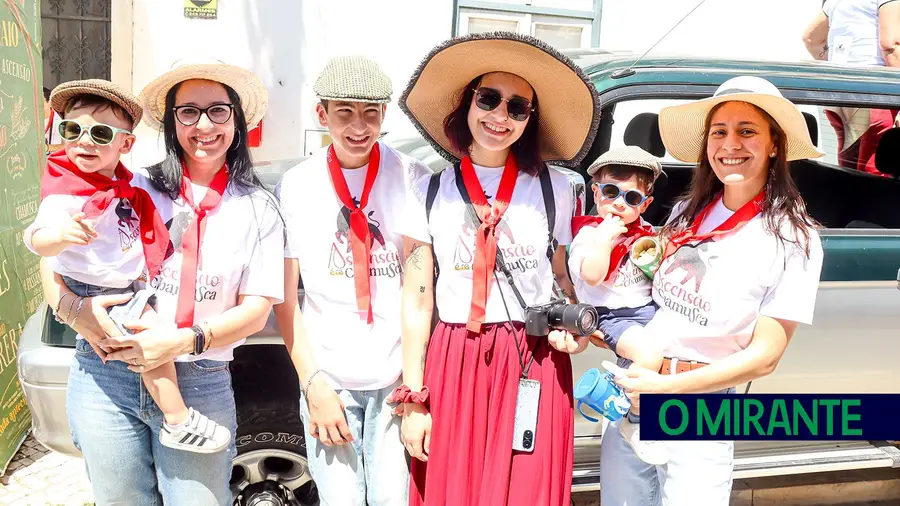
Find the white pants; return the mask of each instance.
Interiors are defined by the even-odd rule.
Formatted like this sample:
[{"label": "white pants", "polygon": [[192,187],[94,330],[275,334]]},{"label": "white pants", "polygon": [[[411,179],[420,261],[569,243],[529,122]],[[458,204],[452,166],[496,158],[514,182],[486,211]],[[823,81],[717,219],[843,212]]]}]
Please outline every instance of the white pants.
[{"label": "white pants", "polygon": [[621,435],[618,421],[609,424],[604,433],[601,445],[601,504],[607,506],[729,506],[731,494],[734,446],[732,441],[665,441],[670,460],[665,466],[654,466],[641,461]]}]

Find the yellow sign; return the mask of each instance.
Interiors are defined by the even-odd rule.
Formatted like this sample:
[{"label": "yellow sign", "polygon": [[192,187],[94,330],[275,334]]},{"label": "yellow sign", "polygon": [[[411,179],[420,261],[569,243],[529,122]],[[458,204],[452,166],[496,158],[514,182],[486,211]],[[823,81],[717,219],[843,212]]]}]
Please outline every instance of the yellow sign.
[{"label": "yellow sign", "polygon": [[184,0],[184,15],[186,18],[217,19],[217,0]]}]

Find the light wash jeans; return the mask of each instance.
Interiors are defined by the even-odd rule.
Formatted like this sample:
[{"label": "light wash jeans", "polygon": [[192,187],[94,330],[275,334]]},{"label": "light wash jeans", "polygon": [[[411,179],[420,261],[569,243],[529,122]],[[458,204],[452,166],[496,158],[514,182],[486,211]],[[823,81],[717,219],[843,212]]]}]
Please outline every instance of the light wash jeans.
[{"label": "light wash jeans", "polygon": [[[97,505],[148,506],[229,506],[232,500],[229,485],[232,458],[236,453],[234,442],[228,450],[211,454],[201,454],[163,447],[158,438],[163,415],[147,391],[139,375],[128,370],[125,363],[118,361],[103,363],[84,339],[76,341],[76,354],[69,374],[66,409],[74,443],[82,451]],[[186,404],[235,433],[236,427],[235,401],[227,361],[200,360],[192,363],[176,363],[178,383]]]},{"label": "light wash jeans", "polygon": [[[665,466],[654,466],[641,461],[621,435],[618,421],[609,424],[604,432],[601,444],[601,504],[615,506],[729,506],[732,484],[734,446],[732,441],[665,441],[670,460]],[[732,389],[722,393],[734,393]]]},{"label": "light wash jeans", "polygon": [[[305,430],[307,453],[310,470],[318,489],[321,506],[408,506],[409,462],[400,435],[400,418],[391,413],[392,406],[385,402],[386,397],[400,384],[399,380],[395,384],[382,389],[369,391],[337,390],[338,395],[344,406],[347,423],[354,440],[352,444],[327,447]],[[309,412],[306,400],[301,393],[300,407],[304,427],[309,427]]]}]

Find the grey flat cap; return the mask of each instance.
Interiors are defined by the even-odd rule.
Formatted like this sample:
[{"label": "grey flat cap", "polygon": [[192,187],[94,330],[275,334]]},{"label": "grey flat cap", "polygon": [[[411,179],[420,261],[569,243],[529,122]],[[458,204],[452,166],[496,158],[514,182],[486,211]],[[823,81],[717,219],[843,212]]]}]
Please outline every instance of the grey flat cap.
[{"label": "grey flat cap", "polygon": [[609,165],[625,165],[643,168],[650,170],[653,174],[654,181],[658,178],[662,170],[659,159],[641,148],[636,146],[625,146],[612,149],[600,156],[587,170],[588,175],[592,176],[602,168]]},{"label": "grey flat cap", "polygon": [[389,103],[392,92],[392,84],[390,79],[375,62],[361,56],[342,56],[333,58],[328,62],[315,83],[313,89],[319,99],[330,100],[375,103]]}]

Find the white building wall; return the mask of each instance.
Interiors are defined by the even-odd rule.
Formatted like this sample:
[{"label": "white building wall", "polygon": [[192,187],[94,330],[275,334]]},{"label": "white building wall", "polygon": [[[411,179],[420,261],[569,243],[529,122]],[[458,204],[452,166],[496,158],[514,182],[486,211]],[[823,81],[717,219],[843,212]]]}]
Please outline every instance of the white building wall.
[{"label": "white building wall", "polygon": [[[801,39],[804,30],[822,6],[822,0],[706,0],[649,54],[680,54],[698,56],[731,57],[739,59],[787,60],[810,59]],[[600,36],[600,48],[615,50],[628,50],[642,53],[648,49],[693,8],[699,4],[700,0],[603,0]]]},{"label": "white building wall", "polygon": [[[119,69],[131,67],[131,87],[136,94],[154,78],[169,69],[176,59],[193,54],[210,56],[251,69],[259,75],[269,91],[269,111],[264,119],[262,145],[252,150],[254,158],[259,162],[295,159],[303,156],[304,130],[319,128],[314,111],[316,100],[311,88],[320,70],[331,56],[354,53],[375,59],[391,77],[394,87],[393,101],[386,116],[384,130],[414,130],[395,103],[412,72],[431,48],[451,36],[452,0],[395,0],[374,2],[370,0],[231,0],[218,2],[217,20],[188,19],[183,16],[183,2],[167,0],[115,0],[116,19],[129,19],[123,12],[131,6],[131,45],[120,39],[114,42],[113,66]],[[138,131],[139,140],[130,161],[132,167],[143,167],[162,157],[162,138],[143,124]],[[127,85],[127,75],[114,71],[117,82]],[[118,32],[121,37],[127,37],[127,28]]]}]

